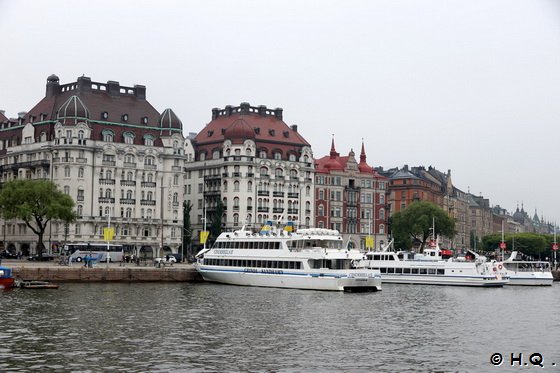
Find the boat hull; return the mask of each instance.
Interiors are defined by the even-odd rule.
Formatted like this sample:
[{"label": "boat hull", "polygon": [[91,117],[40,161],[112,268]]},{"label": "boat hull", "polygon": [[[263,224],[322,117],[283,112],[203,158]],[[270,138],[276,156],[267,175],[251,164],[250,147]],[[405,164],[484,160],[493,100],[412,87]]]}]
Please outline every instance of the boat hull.
[{"label": "boat hull", "polygon": [[315,273],[291,271],[292,272],[275,271],[279,273],[267,273],[239,270],[211,268],[208,266],[196,266],[205,281],[236,285],[266,287],[335,291],[377,291],[381,290],[381,278],[378,276],[371,277],[371,272],[360,272],[360,275],[350,273],[330,274],[326,275],[319,272]]},{"label": "boat hull", "polygon": [[434,276],[420,275],[416,276],[404,275],[390,275],[382,274],[382,281],[385,283],[410,284],[423,285],[437,285],[458,286],[481,287],[502,287],[510,282],[506,279],[498,279],[494,277],[490,278],[480,277],[446,276]]},{"label": "boat hull", "polygon": [[551,273],[543,275],[538,275],[524,274],[522,275],[510,274],[510,280],[508,285],[525,286],[553,286],[553,277]]},{"label": "boat hull", "polygon": [[0,289],[10,289],[14,287],[14,278],[0,278]]}]

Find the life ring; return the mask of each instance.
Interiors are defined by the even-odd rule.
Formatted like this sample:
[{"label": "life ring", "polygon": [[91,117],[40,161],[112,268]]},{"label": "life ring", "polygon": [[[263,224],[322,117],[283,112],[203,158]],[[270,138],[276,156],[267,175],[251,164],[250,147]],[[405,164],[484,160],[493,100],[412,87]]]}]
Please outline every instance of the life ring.
[{"label": "life ring", "polygon": [[493,271],[496,272],[497,270],[497,268],[495,267],[493,267]]},{"label": "life ring", "polygon": [[503,268],[502,264],[499,264],[498,267],[499,270],[502,270]]}]

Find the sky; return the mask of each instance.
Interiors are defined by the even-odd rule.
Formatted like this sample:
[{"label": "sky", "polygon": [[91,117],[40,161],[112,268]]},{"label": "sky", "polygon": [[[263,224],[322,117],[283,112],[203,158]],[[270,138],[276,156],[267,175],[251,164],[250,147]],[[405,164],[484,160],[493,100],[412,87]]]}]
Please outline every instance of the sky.
[{"label": "sky", "polygon": [[560,205],[558,159],[560,112],[560,1],[553,0],[371,0],[357,1],[305,0],[141,1],[0,0],[0,107],[9,118],[30,109],[45,96],[46,77],[55,73],[63,84],[73,82],[82,74],[97,82],[117,81],[123,86],[146,85],[148,101],[160,112],[171,107],[183,122],[184,133],[199,132],[211,119],[211,109],[248,102],[253,106],[282,107],[286,124],[298,124],[298,130],[311,145],[316,159],[328,154],[333,137],[338,152],[346,156],[352,148],[358,156],[363,139],[369,164],[376,167],[432,166],[443,172],[450,170],[456,188],[489,198],[491,205],[499,205],[511,212],[522,204],[531,217],[536,212],[550,222],[560,222]]}]

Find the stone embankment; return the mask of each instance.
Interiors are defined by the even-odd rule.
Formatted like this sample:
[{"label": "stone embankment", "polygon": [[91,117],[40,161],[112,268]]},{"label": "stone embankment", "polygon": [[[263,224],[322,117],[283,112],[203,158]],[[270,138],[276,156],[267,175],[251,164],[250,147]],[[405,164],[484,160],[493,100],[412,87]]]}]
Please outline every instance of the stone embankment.
[{"label": "stone embankment", "polygon": [[560,281],[560,270],[553,270],[552,273],[554,280],[555,281]]},{"label": "stone embankment", "polygon": [[51,263],[32,263],[21,261],[15,261],[11,263],[6,260],[2,265],[12,268],[14,277],[18,280],[34,280],[58,282],[194,282],[203,281],[201,277],[192,265],[180,264],[158,268],[146,265],[140,266],[129,264],[126,266],[121,266],[113,263],[108,266],[104,264],[100,264],[92,268],[88,268],[78,264],[74,264],[70,266]]}]

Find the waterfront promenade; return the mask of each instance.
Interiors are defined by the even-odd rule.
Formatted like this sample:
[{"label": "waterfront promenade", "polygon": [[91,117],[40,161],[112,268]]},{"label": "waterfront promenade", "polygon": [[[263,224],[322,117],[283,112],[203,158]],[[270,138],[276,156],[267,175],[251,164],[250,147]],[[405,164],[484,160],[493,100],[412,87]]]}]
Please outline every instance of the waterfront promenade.
[{"label": "waterfront promenade", "polygon": [[73,263],[69,265],[62,265],[57,262],[38,262],[23,260],[2,260],[2,266],[12,268],[14,277],[18,280],[34,280],[60,282],[197,282],[203,280],[192,264],[178,263],[171,265],[156,267],[150,262],[142,262],[138,265],[130,263],[123,265],[119,263],[96,263],[93,268],[87,268],[81,263]]}]

